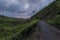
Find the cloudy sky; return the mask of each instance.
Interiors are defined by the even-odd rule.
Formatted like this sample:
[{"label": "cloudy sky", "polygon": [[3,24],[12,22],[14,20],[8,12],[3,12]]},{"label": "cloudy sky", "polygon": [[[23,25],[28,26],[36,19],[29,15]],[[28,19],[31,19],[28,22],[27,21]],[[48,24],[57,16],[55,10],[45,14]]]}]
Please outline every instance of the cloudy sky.
[{"label": "cloudy sky", "polygon": [[46,6],[51,2],[54,0],[0,0],[0,14],[11,17],[22,18],[28,18],[35,14],[34,12],[33,14],[33,11],[37,11],[36,12],[40,10]]}]

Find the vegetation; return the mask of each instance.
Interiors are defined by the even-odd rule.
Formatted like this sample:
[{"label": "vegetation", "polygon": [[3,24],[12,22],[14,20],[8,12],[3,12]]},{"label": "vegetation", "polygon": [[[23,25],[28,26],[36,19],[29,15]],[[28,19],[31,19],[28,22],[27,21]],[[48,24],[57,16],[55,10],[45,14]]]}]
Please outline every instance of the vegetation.
[{"label": "vegetation", "polygon": [[[18,36],[20,38],[18,35],[21,35],[21,31],[22,32],[30,27],[34,26],[37,22],[37,20],[32,19],[34,20],[26,20],[26,21],[23,19],[11,18],[3,16],[0,16],[0,40],[14,40],[14,39],[17,40],[18,39]],[[17,38],[17,39],[16,39],[16,38]]]},{"label": "vegetation", "polygon": [[39,20],[43,19],[41,20],[52,18],[54,15],[55,14],[59,12],[57,7],[55,3],[55,2],[52,3],[48,5],[48,6],[44,8],[36,14],[30,18],[37,19],[41,19]]},{"label": "vegetation", "polygon": [[52,19],[47,20],[48,23],[54,26],[56,26],[56,28],[60,29],[60,15],[56,15],[56,17]]},{"label": "vegetation", "polygon": [[[57,1],[56,1],[50,4],[46,7],[40,11],[36,14],[31,17],[31,18],[26,20],[21,18],[20,19],[16,18],[12,18],[4,16],[5,15],[0,15],[0,40],[21,40],[21,38],[25,32],[28,32],[26,31],[28,28],[35,27],[39,19],[40,20],[44,20],[48,22],[48,23],[52,25],[59,26],[56,28],[60,28],[60,0],[59,0]],[[36,19],[37,19],[37,20],[36,21]]]},{"label": "vegetation", "polygon": [[60,0],[58,0],[54,1],[54,2],[50,4],[39,12],[30,18],[36,19],[43,20],[44,20],[48,22],[49,24],[54,25],[58,28],[60,29]]},{"label": "vegetation", "polygon": [[47,22],[52,25],[56,26],[56,28],[60,29],[60,0],[57,0],[56,3],[56,5],[59,11],[53,19],[48,19]]},{"label": "vegetation", "polygon": [[57,0],[56,3],[56,4],[60,10],[60,0]]}]

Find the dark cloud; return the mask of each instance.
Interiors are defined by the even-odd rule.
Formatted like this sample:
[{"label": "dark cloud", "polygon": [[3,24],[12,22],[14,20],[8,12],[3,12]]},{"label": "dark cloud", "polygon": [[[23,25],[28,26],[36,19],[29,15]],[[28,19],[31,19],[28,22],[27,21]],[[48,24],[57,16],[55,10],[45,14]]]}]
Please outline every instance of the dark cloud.
[{"label": "dark cloud", "polygon": [[[10,16],[10,17],[23,17],[24,16],[24,17],[26,16],[27,17],[27,16],[29,17],[32,16],[34,14],[33,11],[35,10],[36,11],[40,10],[42,8],[45,7],[46,5],[53,0],[50,1],[50,0],[0,0],[0,14],[6,15],[6,16]],[[25,15],[25,16],[24,15]]]},{"label": "dark cloud", "polygon": [[42,1],[40,0],[29,0],[29,2],[33,4],[36,4]]},{"label": "dark cloud", "polygon": [[13,12],[17,12],[24,11],[22,12],[26,11],[23,7],[22,9],[23,6],[19,3],[20,4],[16,3],[11,3],[13,4],[9,3],[7,5],[7,0],[4,1],[0,0],[0,11],[6,11]]}]

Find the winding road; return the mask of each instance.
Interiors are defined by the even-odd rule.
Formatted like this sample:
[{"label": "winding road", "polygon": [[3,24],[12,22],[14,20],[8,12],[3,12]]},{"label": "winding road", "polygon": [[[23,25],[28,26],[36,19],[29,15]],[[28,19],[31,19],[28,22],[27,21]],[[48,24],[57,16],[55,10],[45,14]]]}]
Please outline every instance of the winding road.
[{"label": "winding road", "polygon": [[60,40],[60,30],[59,30],[56,28],[48,24],[47,22],[43,21],[39,21],[38,26],[39,24],[40,29],[39,38],[39,40]]}]

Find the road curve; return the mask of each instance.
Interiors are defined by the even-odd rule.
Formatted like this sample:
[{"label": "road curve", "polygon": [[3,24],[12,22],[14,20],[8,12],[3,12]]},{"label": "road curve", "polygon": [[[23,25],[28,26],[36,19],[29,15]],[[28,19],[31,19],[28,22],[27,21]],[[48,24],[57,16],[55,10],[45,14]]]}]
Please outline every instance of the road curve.
[{"label": "road curve", "polygon": [[40,28],[39,40],[60,40],[60,31],[56,28],[55,28],[47,23],[48,22],[43,21],[39,21],[39,24],[38,24]]}]

